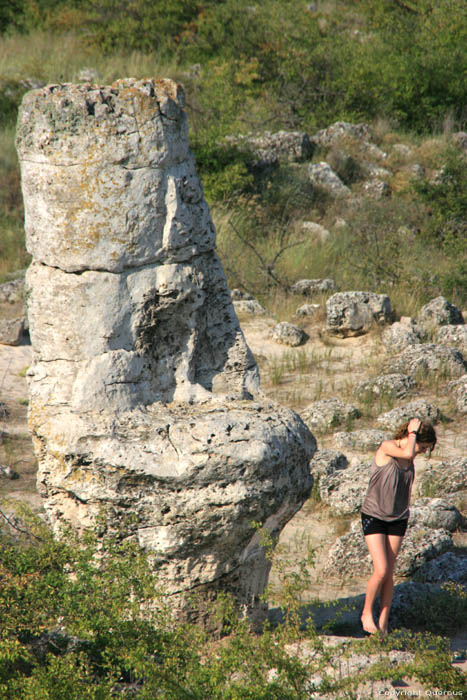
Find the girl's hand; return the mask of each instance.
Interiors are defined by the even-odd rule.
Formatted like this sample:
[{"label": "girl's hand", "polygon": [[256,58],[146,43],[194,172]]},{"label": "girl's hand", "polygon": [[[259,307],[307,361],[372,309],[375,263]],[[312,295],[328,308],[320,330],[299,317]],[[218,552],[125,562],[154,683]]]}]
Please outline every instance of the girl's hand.
[{"label": "girl's hand", "polygon": [[412,432],[418,432],[419,429],[421,425],[421,421],[417,418],[412,418],[409,422],[407,428],[409,434]]}]

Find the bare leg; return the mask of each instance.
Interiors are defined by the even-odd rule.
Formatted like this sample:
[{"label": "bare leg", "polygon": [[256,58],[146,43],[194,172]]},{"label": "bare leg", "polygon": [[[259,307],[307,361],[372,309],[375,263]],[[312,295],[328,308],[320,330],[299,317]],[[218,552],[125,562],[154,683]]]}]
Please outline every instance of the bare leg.
[{"label": "bare leg", "polygon": [[365,536],[365,540],[371,556],[373,565],[373,573],[368,582],[366,592],[365,602],[361,617],[363,629],[371,634],[375,633],[379,630],[375,624],[373,616],[373,605],[386,577],[388,570],[388,560],[386,539],[386,535],[379,533]]},{"label": "bare leg", "polygon": [[387,634],[389,614],[392,602],[394,587],[394,578],[393,578],[396,559],[403,540],[403,536],[388,535],[386,539],[387,563],[388,567],[387,574],[383,582],[381,589],[381,611],[378,624],[378,628],[383,635]]}]

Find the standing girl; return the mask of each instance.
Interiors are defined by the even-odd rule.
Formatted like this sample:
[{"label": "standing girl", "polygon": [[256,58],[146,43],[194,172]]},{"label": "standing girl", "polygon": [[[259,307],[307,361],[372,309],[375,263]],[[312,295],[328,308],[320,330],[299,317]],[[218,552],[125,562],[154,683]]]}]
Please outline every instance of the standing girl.
[{"label": "standing girl", "polygon": [[[394,590],[394,572],[395,562],[408,524],[410,496],[414,477],[414,456],[432,450],[437,442],[436,434],[431,424],[413,418],[396,432],[393,440],[384,441],[375,453],[371,467],[369,486],[363,503],[361,515],[363,531],[373,564],[373,573],[367,585],[365,601],[361,619],[363,629],[370,634],[378,631],[382,634],[387,634],[389,614]],[[379,592],[381,597],[381,610],[377,626],[373,617],[373,606]]]}]

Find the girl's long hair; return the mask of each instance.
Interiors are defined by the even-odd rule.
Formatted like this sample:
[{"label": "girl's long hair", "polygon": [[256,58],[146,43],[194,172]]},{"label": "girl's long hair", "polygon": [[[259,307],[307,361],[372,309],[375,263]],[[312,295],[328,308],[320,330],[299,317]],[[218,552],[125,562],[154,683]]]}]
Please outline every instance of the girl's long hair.
[{"label": "girl's long hair", "polygon": [[[416,438],[416,443],[423,443],[431,445],[433,449],[437,441],[437,436],[432,424],[426,421],[422,421]],[[393,439],[401,439],[408,436],[408,427],[409,421],[399,427],[395,433]]]}]

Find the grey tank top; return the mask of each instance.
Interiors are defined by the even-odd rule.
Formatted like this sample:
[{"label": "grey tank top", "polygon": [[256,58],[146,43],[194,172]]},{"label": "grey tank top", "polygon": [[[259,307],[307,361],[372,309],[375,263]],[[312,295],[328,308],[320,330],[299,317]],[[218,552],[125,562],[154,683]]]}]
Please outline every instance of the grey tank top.
[{"label": "grey tank top", "polygon": [[414,467],[413,462],[408,466],[404,467],[400,466],[396,459],[391,457],[388,463],[379,467],[373,457],[370,472],[370,479],[366,495],[361,510],[366,514],[387,521],[391,521],[408,518],[410,497],[414,476]]}]

